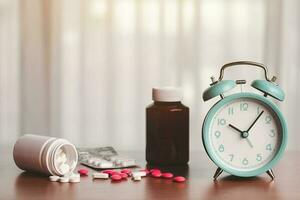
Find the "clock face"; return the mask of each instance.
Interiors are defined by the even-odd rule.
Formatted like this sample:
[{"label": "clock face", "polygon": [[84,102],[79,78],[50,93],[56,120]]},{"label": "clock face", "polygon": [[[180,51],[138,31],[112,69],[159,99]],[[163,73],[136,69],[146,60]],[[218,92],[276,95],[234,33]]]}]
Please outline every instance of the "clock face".
[{"label": "clock face", "polygon": [[214,158],[220,164],[228,169],[235,171],[243,172],[254,171],[262,168],[272,161],[277,154],[281,146],[283,137],[281,122],[275,110],[264,102],[256,98],[244,97],[234,98],[222,105],[219,109],[214,112],[208,125],[207,134],[206,148],[210,148],[210,151]]}]

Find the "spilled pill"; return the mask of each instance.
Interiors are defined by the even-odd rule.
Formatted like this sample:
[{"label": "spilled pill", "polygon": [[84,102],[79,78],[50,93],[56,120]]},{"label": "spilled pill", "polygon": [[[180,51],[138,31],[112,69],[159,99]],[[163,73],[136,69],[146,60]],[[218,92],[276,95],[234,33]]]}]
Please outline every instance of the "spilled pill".
[{"label": "spilled pill", "polygon": [[158,178],[162,176],[160,175],[162,175],[160,171],[155,171],[151,173],[152,177]]},{"label": "spilled pill", "polygon": [[121,172],[122,173],[130,174],[131,172],[131,170],[129,169],[122,169]]},{"label": "spilled pill", "polygon": [[73,183],[77,183],[80,182],[80,176],[72,176],[69,178],[69,182]]},{"label": "spilled pill", "polygon": [[87,169],[80,169],[79,168],[78,173],[83,176],[87,176],[89,172]]},{"label": "spilled pill", "polygon": [[157,169],[152,169],[151,168],[150,173],[157,172],[161,173],[161,170]]},{"label": "spilled pill", "polygon": [[184,182],[187,180],[183,177],[181,176],[177,176],[173,178],[173,181],[179,183]]},{"label": "spilled pill", "polygon": [[135,181],[141,181],[141,177],[139,176],[133,176],[132,180],[133,179]]},{"label": "spilled pill", "polygon": [[139,172],[132,172],[132,176],[138,176],[142,177],[146,176],[146,172],[142,171],[137,171]]},{"label": "spilled pill", "polygon": [[102,173],[105,173],[111,175],[116,171],[112,170],[103,170]]},{"label": "spilled pill", "polygon": [[59,182],[64,183],[68,183],[69,181],[69,177],[60,177],[59,180]]},{"label": "spilled pill", "polygon": [[53,182],[55,182],[59,180],[61,178],[58,176],[49,176],[49,180]]},{"label": "spilled pill", "polygon": [[164,178],[168,179],[173,178],[174,175],[171,173],[162,173],[161,177],[162,175],[162,178]]},{"label": "spilled pill", "polygon": [[115,174],[111,176],[112,181],[118,181],[122,179],[122,177],[120,175],[116,174]]},{"label": "spilled pill", "polygon": [[93,173],[93,175],[92,175],[94,179],[108,179],[109,178],[109,174],[105,173]]},{"label": "spilled pill", "polygon": [[125,179],[129,176],[125,173],[120,173],[119,175],[124,179]]}]

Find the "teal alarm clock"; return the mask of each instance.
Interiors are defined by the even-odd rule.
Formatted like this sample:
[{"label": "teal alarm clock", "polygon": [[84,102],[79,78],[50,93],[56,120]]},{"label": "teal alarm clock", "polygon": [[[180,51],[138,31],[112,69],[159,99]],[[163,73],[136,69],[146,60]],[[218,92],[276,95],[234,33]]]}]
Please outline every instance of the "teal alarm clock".
[{"label": "teal alarm clock", "polygon": [[[264,64],[248,61],[239,61],[226,64],[221,68],[218,81],[212,78],[212,83],[209,88],[204,91],[203,96],[204,102],[218,96],[221,98],[209,111],[204,120],[202,130],[202,142],[209,157],[218,167],[214,175],[215,180],[224,171],[230,174],[241,177],[250,177],[259,175],[266,172],[274,180],[273,166],[281,159],[287,143],[287,126],[282,113],[276,105],[269,99],[272,98],[283,102],[285,96],[283,90],[275,83],[276,77],[269,78],[267,68]],[[265,80],[254,80],[251,85],[255,89],[259,90],[262,94],[243,92],[237,93],[226,96],[225,93],[231,90],[239,84],[246,84],[246,80],[223,80],[225,68],[237,65],[246,65],[258,67],[264,70]]]}]

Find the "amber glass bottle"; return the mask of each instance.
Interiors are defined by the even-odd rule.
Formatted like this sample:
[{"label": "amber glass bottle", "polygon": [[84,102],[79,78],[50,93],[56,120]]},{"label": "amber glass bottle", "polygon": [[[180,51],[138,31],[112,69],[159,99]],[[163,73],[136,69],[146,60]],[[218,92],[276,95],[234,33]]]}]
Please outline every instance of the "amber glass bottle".
[{"label": "amber glass bottle", "polygon": [[188,163],[189,159],[189,108],[185,106],[181,103],[182,97],[182,91],[178,88],[165,87],[167,88],[154,88],[152,91],[152,95],[154,102],[146,108],[146,160],[149,165],[184,165]]}]

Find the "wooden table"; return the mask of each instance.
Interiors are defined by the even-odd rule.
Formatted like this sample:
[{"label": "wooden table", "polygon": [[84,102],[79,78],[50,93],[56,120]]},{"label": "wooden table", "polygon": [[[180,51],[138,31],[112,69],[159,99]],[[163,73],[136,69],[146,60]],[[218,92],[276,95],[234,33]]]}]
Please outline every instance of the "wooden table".
[{"label": "wooden table", "polygon": [[[166,171],[171,171],[178,175],[185,175],[188,179],[186,183],[173,183],[172,181],[148,177],[139,182],[134,182],[130,180],[114,183],[109,180],[92,180],[91,176],[83,177],[80,183],[64,183],[50,182],[47,177],[39,175],[27,173],[22,171],[16,167],[12,159],[12,148],[1,148],[0,153],[0,199],[6,200],[13,199],[31,200],[38,199],[99,199],[103,200],[124,199],[132,200],[137,199],[147,199],[151,200],[168,199],[232,199],[245,200],[270,199],[275,200],[286,199],[290,200],[295,199],[300,199],[300,181],[298,175],[300,168],[299,152],[287,152],[274,171],[276,177],[274,182],[267,175],[251,178],[237,178],[224,173],[217,182],[213,182],[212,176],[216,168],[208,158],[204,152],[193,152],[191,155],[191,161],[189,167],[175,168],[170,168]],[[144,152],[126,152],[130,155],[137,159],[144,166]]]}]

